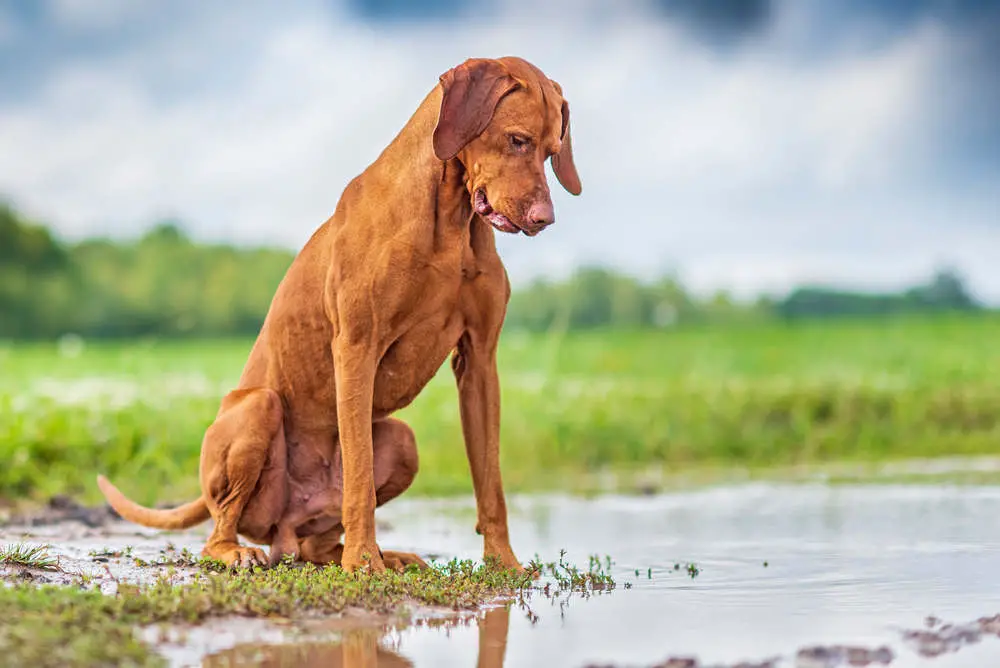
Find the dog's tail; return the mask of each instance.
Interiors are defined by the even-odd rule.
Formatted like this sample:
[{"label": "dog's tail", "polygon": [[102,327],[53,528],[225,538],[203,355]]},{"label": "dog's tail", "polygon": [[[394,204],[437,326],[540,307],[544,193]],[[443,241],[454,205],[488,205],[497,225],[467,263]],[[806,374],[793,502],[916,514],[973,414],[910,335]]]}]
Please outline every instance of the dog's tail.
[{"label": "dog's tail", "polygon": [[203,496],[195,500],[173,509],[165,510],[153,509],[142,506],[127,498],[106,478],[102,475],[98,475],[97,483],[104,496],[115,511],[124,519],[147,527],[172,530],[185,529],[205,521],[210,517],[207,505]]}]

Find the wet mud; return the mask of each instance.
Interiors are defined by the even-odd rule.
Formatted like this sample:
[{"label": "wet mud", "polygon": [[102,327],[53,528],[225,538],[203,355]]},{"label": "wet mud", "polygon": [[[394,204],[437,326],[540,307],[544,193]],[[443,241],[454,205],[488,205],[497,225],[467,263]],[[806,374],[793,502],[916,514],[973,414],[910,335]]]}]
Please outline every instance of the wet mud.
[{"label": "wet mud", "polygon": [[83,585],[96,587],[106,594],[113,594],[120,584],[151,584],[169,571],[171,580],[179,584],[191,580],[198,571],[197,559],[208,531],[201,529],[178,532],[167,532],[148,529],[124,522],[107,506],[86,507],[62,498],[54,498],[45,507],[15,514],[0,526],[0,545],[23,544],[47,546],[47,553],[55,558],[55,568],[43,570],[27,568],[17,565],[0,565],[0,577],[32,581],[39,584]]}]

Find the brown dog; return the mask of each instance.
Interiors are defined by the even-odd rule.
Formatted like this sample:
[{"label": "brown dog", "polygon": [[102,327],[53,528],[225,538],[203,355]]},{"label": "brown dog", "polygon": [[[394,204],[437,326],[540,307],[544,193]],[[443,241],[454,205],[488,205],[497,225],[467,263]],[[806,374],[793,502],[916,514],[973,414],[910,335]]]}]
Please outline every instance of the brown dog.
[{"label": "brown dog", "polygon": [[125,519],[151,527],[179,530],[213,518],[215,525],[202,554],[235,566],[264,565],[264,551],[239,545],[237,535],[269,547],[272,565],[287,555],[317,563],[339,563],[350,572],[365,565],[374,571],[425,563],[416,555],[378,549],[373,510],[408,489],[418,469],[414,432],[391,414],[410,403],[453,351],[452,366],[459,388],[461,420],[478,510],[477,531],[484,536],[484,554],[521,569],[510,545],[499,461],[500,391],[495,354],[511,288],[491,229],[534,236],[555,219],[543,165],[549,156],[558,181],[573,195],[582,190],[571,152],[568,106],[558,85],[522,58],[498,59],[471,59],[444,74],[397,137],[367,169],[346,187],[332,217],[311,236],[280,284],[236,389],[226,396],[202,443],[200,468],[201,498],[173,510],[154,510],[132,503],[101,475],[97,482],[110,504]]}]

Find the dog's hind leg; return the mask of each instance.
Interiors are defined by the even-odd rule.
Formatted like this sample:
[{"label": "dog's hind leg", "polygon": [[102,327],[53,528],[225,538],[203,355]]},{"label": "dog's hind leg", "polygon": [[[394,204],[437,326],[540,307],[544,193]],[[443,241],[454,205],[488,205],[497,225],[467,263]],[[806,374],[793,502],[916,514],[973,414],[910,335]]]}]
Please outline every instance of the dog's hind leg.
[{"label": "dog's hind leg", "polygon": [[[376,502],[379,507],[403,493],[412,484],[418,469],[418,457],[415,436],[411,428],[403,421],[391,417],[373,424],[373,471],[376,488]],[[302,560],[320,564],[341,564],[344,546],[341,541],[344,531],[342,524],[338,524],[326,532],[303,538],[300,544],[300,554]],[[410,553],[385,550],[381,553],[384,562],[389,569],[402,570],[411,563],[424,568],[427,564],[418,556]]]},{"label": "dog's hind leg", "polygon": [[[266,565],[269,561],[261,549],[241,546],[238,542],[238,533],[244,533],[254,538],[266,536],[281,518],[287,496],[286,459],[282,403],[277,393],[267,388],[231,391],[223,400],[221,409],[216,419],[206,432],[202,447],[200,472],[202,489],[215,525],[202,554],[233,566],[246,567]],[[269,480],[261,481],[262,473]],[[257,498],[262,493],[268,498]],[[246,507],[252,501],[252,509]]]}]

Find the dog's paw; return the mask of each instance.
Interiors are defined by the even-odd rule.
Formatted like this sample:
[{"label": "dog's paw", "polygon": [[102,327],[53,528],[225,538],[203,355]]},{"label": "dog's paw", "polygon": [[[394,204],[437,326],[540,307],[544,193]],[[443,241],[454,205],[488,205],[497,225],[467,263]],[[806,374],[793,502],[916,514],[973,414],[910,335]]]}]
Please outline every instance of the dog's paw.
[{"label": "dog's paw", "polygon": [[[499,548],[494,547],[484,550],[484,560],[489,564],[493,564],[507,570],[511,570],[519,574],[529,574],[529,572],[519,561],[509,547],[504,546]],[[531,576],[537,579],[540,574],[536,571],[531,571]]]},{"label": "dog's paw", "polygon": [[268,558],[262,549],[258,548],[240,546],[231,549],[222,556],[218,558],[230,567],[236,569],[247,569],[257,567],[266,567],[269,563]]},{"label": "dog's paw", "polygon": [[366,548],[357,548],[353,549],[349,546],[345,546],[343,553],[341,564],[342,568],[348,572],[352,572],[364,570],[370,573],[381,573],[387,569],[382,557],[382,552],[377,545],[373,545]]},{"label": "dog's paw", "polygon": [[423,559],[417,555],[412,553],[392,551],[386,550],[381,554],[386,568],[398,571],[404,571],[408,566],[413,565],[421,569],[427,568],[428,564]]}]

